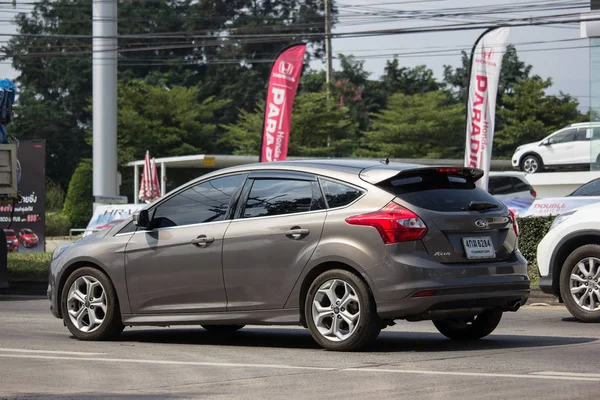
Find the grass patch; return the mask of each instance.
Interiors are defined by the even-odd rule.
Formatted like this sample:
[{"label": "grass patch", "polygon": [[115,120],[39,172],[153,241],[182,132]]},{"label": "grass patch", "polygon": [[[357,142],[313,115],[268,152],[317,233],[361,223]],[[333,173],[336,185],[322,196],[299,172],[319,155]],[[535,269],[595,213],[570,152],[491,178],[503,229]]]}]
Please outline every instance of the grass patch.
[{"label": "grass patch", "polygon": [[51,253],[30,253],[28,254],[8,253],[8,275],[9,281],[23,281],[46,282],[48,279],[48,273],[52,255]]}]

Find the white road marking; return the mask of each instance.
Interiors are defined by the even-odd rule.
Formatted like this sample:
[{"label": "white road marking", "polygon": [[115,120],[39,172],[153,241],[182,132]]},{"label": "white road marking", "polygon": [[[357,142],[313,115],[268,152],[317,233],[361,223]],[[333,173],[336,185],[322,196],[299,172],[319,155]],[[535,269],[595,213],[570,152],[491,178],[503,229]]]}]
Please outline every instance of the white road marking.
[{"label": "white road marking", "polygon": [[92,356],[105,355],[106,353],[79,352],[69,351],[63,351],[41,350],[22,349],[12,348],[0,348],[0,352],[19,353],[32,353],[51,354],[74,355],[88,356]]},{"label": "white road marking", "polygon": [[540,375],[557,376],[578,377],[599,378],[600,378],[600,372],[599,374],[593,373],[584,373],[566,372],[547,371],[543,372],[536,372],[531,374],[534,375]]},{"label": "white road marking", "polygon": [[408,374],[436,375],[466,377],[491,378],[530,379],[580,381],[600,382],[600,375],[588,374],[593,376],[584,376],[580,374],[566,375],[569,373],[556,373],[553,375],[543,375],[542,373],[522,374],[487,373],[471,372],[459,372],[416,370],[384,369],[380,368],[335,368],[304,366],[299,366],[280,364],[261,364],[227,363],[186,361],[139,359],[129,359],[109,358],[91,357],[81,358],[77,357],[57,356],[14,354],[0,354],[0,358],[13,358],[47,360],[82,361],[86,361],[118,363],[189,366],[212,367],[243,368],[270,369],[289,369],[313,371],[318,371],[370,373],[385,373]]}]

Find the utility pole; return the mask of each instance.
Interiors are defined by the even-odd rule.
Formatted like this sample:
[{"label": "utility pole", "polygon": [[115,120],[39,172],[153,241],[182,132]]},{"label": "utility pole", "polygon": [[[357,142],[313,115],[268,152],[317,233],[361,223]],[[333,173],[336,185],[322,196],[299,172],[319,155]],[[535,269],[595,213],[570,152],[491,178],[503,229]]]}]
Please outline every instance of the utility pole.
[{"label": "utility pole", "polygon": [[93,10],[93,196],[116,196],[118,191],[117,182],[117,31],[117,0],[93,0],[92,6]]},{"label": "utility pole", "polygon": [[331,13],[330,0],[324,0],[325,16],[325,39],[326,61],[326,82],[328,87],[326,92],[329,93],[329,86],[331,82],[332,72],[332,54],[331,31]]}]

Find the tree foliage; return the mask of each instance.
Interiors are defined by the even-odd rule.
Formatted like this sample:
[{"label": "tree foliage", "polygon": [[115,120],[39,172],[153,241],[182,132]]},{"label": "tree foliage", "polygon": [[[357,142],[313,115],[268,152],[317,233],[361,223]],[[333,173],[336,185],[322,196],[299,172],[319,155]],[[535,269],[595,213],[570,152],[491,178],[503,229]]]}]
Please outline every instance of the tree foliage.
[{"label": "tree foliage", "polygon": [[63,210],[63,214],[68,220],[71,226],[77,228],[85,228],[92,216],[93,197],[92,190],[93,182],[92,167],[92,163],[90,159],[85,159],[80,162],[75,171],[70,182]]}]

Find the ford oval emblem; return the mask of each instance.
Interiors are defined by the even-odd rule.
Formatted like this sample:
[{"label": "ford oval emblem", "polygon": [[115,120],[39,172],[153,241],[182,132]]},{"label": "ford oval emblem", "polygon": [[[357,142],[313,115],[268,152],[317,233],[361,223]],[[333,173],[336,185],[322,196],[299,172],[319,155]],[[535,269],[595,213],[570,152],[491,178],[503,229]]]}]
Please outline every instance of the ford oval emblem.
[{"label": "ford oval emblem", "polygon": [[488,227],[489,225],[488,221],[481,219],[483,220],[479,220],[475,221],[475,225],[479,228],[481,228],[483,229]]}]

